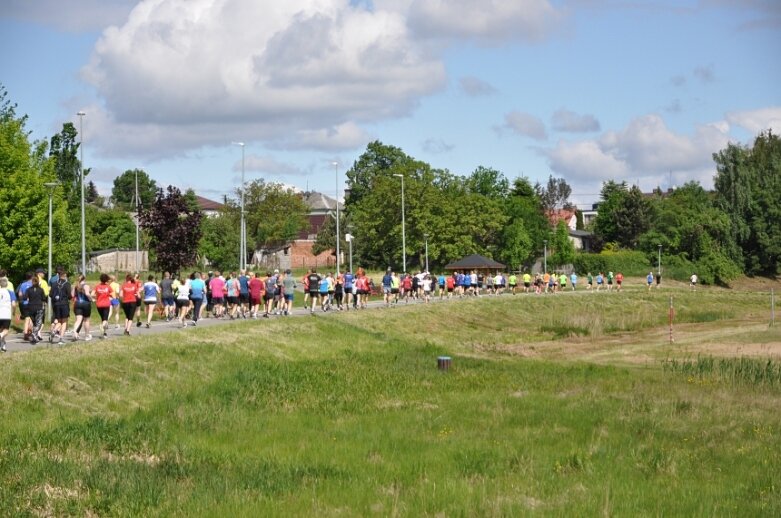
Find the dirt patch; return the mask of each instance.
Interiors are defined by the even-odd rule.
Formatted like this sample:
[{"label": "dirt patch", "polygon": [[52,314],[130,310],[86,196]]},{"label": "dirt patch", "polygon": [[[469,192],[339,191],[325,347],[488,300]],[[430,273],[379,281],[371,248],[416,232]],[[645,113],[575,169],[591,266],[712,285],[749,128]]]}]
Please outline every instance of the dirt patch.
[{"label": "dirt patch", "polygon": [[505,354],[530,358],[583,361],[605,364],[632,365],[648,365],[669,358],[695,357],[700,354],[722,357],[750,357],[781,358],[781,327],[768,329],[767,323],[725,322],[713,323],[682,324],[673,328],[673,343],[670,342],[669,328],[665,326],[632,333],[623,333],[591,338],[580,337],[529,344],[513,344],[494,346],[480,352],[491,353],[501,352]]},{"label": "dirt patch", "polygon": [[777,296],[781,295],[781,278],[755,277],[746,277],[744,276],[731,282],[729,288],[745,291],[764,291],[769,292],[771,289],[775,289]]}]

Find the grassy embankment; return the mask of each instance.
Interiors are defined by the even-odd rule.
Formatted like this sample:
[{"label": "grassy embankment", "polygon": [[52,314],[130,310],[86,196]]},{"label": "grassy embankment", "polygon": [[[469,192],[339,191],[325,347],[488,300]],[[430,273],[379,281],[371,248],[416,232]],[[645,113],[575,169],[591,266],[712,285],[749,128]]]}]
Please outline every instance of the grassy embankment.
[{"label": "grassy embankment", "polygon": [[[767,327],[768,305],[765,295],[708,290],[676,293],[677,321],[674,345],[667,342],[667,294],[640,292],[539,297],[506,297],[267,322],[245,322],[215,328],[15,354],[0,361],[0,511],[2,515],[34,514],[389,515],[510,515],[529,514],[777,515],[781,513],[781,375],[777,357],[765,382],[755,383],[749,375],[723,375],[719,369],[683,368],[680,361],[708,354],[763,357],[779,352],[781,330]],[[438,372],[434,364],[441,353],[454,357],[451,373]]]}]

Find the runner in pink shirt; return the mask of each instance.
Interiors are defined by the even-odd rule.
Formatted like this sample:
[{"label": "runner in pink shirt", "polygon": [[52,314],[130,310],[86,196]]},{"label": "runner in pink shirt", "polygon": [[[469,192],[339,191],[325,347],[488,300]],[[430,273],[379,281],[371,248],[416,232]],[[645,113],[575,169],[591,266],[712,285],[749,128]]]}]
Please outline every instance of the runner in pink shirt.
[{"label": "runner in pink shirt", "polygon": [[215,272],[215,276],[210,280],[209,287],[211,291],[213,308],[215,317],[219,318],[223,316],[225,297],[225,281],[219,272]]}]

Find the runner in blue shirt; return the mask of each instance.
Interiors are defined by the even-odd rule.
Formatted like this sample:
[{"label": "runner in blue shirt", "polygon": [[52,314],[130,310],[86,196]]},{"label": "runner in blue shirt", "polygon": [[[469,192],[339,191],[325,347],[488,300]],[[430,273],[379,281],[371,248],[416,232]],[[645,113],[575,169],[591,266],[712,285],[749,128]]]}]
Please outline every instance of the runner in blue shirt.
[{"label": "runner in blue shirt", "polygon": [[23,336],[25,340],[28,340],[32,331],[32,324],[31,315],[28,314],[27,308],[28,302],[24,296],[27,291],[32,285],[32,278],[34,274],[33,272],[27,272],[25,275],[25,280],[18,286],[16,295],[19,302],[20,315],[23,320],[24,318],[24,325]]},{"label": "runner in blue shirt", "polygon": [[382,279],[383,296],[386,307],[390,306],[391,293],[393,277],[392,276],[392,269],[389,267],[386,272]]},{"label": "runner in blue shirt", "polygon": [[344,286],[343,286],[345,298],[346,309],[349,310],[351,304],[353,300],[354,294],[354,275],[349,271],[343,275]]},{"label": "runner in blue shirt", "polygon": [[193,314],[193,325],[196,325],[199,319],[205,292],[205,284],[201,277],[201,272],[195,272],[191,278],[190,285],[190,297],[194,305]]},{"label": "runner in blue shirt", "polygon": [[241,318],[246,318],[249,311],[250,294],[249,293],[249,278],[246,273],[246,270],[242,270],[238,279],[239,285],[240,313]]},{"label": "runner in blue shirt", "polygon": [[328,296],[329,286],[328,276],[327,276],[320,279],[319,284],[319,289],[320,297],[322,301],[322,305],[321,307],[322,311],[328,311],[330,308],[330,301]]}]

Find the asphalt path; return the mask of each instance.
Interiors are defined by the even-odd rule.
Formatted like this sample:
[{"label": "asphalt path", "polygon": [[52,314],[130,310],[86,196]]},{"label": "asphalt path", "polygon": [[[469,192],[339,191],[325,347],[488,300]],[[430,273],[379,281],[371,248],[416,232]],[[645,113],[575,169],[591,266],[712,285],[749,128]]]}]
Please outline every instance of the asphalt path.
[{"label": "asphalt path", "polygon": [[[76,341],[72,339],[73,326],[71,321],[62,344],[50,343],[49,338],[48,326],[44,326],[41,334],[44,340],[35,344],[23,340],[22,333],[9,334],[6,338],[6,354],[32,350],[32,349],[61,348],[72,344],[85,342],[85,336],[82,329],[80,340]],[[252,318],[239,318],[235,319],[207,317],[199,320],[194,327],[191,320],[186,321],[188,325],[184,330],[188,332],[197,333],[199,329],[229,324],[244,321],[252,321],[261,322],[275,319],[297,317],[304,317],[312,315],[310,309],[294,308],[289,316],[271,314],[268,319],[261,316],[256,319]],[[145,325],[145,312],[142,316],[143,325],[138,328],[134,321],[130,336],[148,336],[183,329],[181,324],[177,319],[170,322],[162,320],[153,320],[147,329]],[[118,330],[113,323],[109,323],[106,339],[101,338],[100,326],[92,325],[92,343],[125,338],[124,331],[124,315],[120,315],[120,325]],[[382,299],[367,302],[366,309],[374,309],[386,307]],[[318,308],[313,313],[317,317],[340,313],[334,306],[331,310],[325,312]],[[421,304],[424,302],[411,300],[408,305]],[[432,301],[440,302],[437,297],[432,297]],[[398,306],[404,306],[405,302],[400,302]],[[355,311],[351,307],[348,311]]]},{"label": "asphalt path", "polygon": [[[24,340],[21,333],[9,334],[6,338],[6,354],[36,349],[55,348],[62,348],[72,344],[85,342],[83,329],[81,335],[81,339],[75,342],[72,338],[73,325],[70,325],[62,344],[49,343],[48,325],[41,333],[44,340],[34,345]],[[293,309],[289,316],[277,315],[271,315],[268,319],[263,317],[242,319],[218,318],[209,317],[199,320],[195,327],[190,319],[184,331],[197,333],[199,329],[229,324],[242,321],[253,321],[260,322],[274,319],[311,316],[310,310],[299,307]],[[131,336],[148,336],[183,329],[179,321],[166,322],[161,320],[153,320],[148,329],[143,325],[138,328],[134,322],[131,332]],[[106,339],[101,338],[100,326],[92,325],[92,343],[125,338],[123,324],[117,329],[113,323],[108,326]],[[318,307],[313,313],[317,317],[340,313],[335,307],[329,311],[324,312]],[[450,302],[470,297],[456,297],[440,300],[438,296],[431,296],[431,303]],[[367,309],[385,308],[384,302],[380,299],[367,303]],[[410,299],[409,303],[399,302],[398,306],[425,304],[422,300],[416,300]],[[574,291],[568,290],[563,293],[589,293],[584,289]],[[534,292],[526,294],[522,292],[515,295],[519,297],[534,295]],[[124,315],[120,315],[120,322],[124,324]],[[513,296],[506,292],[498,296]],[[480,297],[493,297],[497,295],[484,295]],[[141,320],[145,321],[145,314]]]}]

